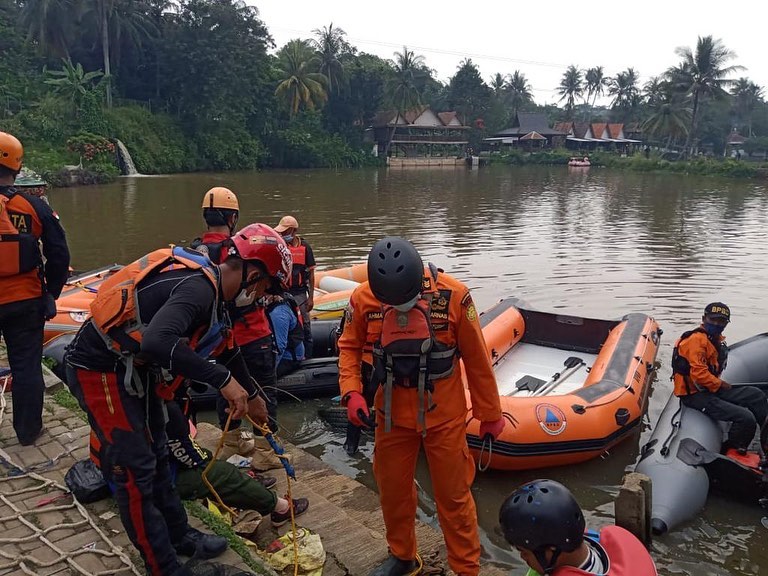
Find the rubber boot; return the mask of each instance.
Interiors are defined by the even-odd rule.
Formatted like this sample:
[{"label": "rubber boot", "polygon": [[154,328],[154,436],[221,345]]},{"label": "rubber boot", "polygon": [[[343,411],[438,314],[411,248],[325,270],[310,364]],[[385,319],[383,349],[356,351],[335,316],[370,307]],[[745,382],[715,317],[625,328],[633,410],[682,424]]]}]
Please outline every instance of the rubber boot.
[{"label": "rubber boot", "polygon": [[226,538],[212,534],[205,533],[190,527],[179,544],[174,545],[177,554],[184,556],[205,560],[217,557],[226,551],[228,543]]},{"label": "rubber boot", "polygon": [[420,572],[419,568],[419,564],[417,560],[402,560],[390,554],[386,560],[369,574],[369,576],[414,576]]}]

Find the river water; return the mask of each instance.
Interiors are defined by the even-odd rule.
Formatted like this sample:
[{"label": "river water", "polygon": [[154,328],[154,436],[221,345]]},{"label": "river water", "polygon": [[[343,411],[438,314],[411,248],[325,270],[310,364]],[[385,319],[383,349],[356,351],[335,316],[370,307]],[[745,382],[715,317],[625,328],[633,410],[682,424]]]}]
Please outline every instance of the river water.
[{"label": "river water", "polygon": [[[768,323],[768,300],[764,292],[766,249],[768,242],[768,189],[765,184],[748,181],[551,167],[492,167],[473,169],[256,172],[125,178],[111,185],[55,190],[49,195],[66,228],[76,270],[85,270],[113,262],[125,263],[166,244],[187,242],[202,232],[200,201],[206,189],[217,184],[231,187],[241,199],[241,223],[260,221],[275,225],[286,212],[296,216],[322,267],[335,267],[363,260],[374,241],[387,234],[408,236],[426,258],[470,285],[480,311],[506,296],[518,296],[537,308],[602,318],[617,318],[629,312],[644,312],[656,317],[665,332],[658,358],[661,363],[643,430],[601,459],[565,469],[479,475],[474,486],[486,560],[509,566],[512,573],[523,573],[519,559],[507,551],[496,525],[499,504],[517,484],[538,477],[552,477],[569,485],[586,511],[589,523],[598,526],[612,520],[614,496],[626,468],[633,464],[671,390],[669,364],[673,342],[681,332],[698,324],[704,304],[718,299],[732,306],[733,321],[726,333],[731,343],[765,330]],[[678,531],[654,541],[653,553],[662,574],[743,575],[768,574],[768,541],[759,510],[713,494],[700,518]],[[280,408],[286,436],[341,470],[373,486],[367,457],[348,458],[341,447],[343,438],[319,421],[316,410],[328,401],[309,401]],[[421,518],[436,523],[425,466],[419,468]],[[370,443],[362,451],[370,456]]]}]

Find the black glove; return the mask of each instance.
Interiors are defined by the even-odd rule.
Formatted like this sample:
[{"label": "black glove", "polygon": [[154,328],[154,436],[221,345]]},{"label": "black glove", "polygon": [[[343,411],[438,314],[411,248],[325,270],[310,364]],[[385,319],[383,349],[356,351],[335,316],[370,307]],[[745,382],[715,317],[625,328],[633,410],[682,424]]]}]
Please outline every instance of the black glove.
[{"label": "black glove", "polygon": [[44,313],[44,318],[47,322],[52,319],[56,316],[57,312],[56,303],[55,299],[50,293],[46,293],[44,297],[43,309]]}]

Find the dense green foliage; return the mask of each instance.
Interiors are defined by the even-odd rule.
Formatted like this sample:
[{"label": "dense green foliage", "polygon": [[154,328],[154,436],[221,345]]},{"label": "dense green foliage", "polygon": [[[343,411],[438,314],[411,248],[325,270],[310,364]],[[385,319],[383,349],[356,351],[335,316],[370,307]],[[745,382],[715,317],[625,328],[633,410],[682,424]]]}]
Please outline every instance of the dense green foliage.
[{"label": "dense green foliage", "polygon": [[[702,36],[694,47],[677,49],[678,62],[641,87],[633,66],[611,77],[599,65],[585,70],[570,65],[558,87],[562,107],[535,105],[532,85],[521,71],[496,74],[486,82],[471,59],[462,60],[448,82],[438,82],[424,57],[405,46],[388,60],[357,51],[337,25],[318,26],[310,38],[297,38],[277,48],[256,8],[238,0],[0,0],[0,129],[16,133],[26,145],[28,166],[50,176],[66,165],[78,165],[95,182],[114,176],[114,161],[103,153],[90,157],[67,148],[67,141],[87,134],[125,143],[141,173],[288,167],[348,167],[373,162],[366,130],[381,109],[404,112],[423,104],[437,111],[456,110],[461,121],[470,126],[469,145],[478,150],[483,138],[508,126],[517,111],[544,111],[551,120],[638,122],[651,145],[683,157],[705,152],[721,157],[733,127],[752,139],[743,148],[746,155],[761,158],[768,153],[768,110],[762,89],[747,78],[736,79],[735,56],[719,40]],[[598,97],[611,104],[597,107]]]}]

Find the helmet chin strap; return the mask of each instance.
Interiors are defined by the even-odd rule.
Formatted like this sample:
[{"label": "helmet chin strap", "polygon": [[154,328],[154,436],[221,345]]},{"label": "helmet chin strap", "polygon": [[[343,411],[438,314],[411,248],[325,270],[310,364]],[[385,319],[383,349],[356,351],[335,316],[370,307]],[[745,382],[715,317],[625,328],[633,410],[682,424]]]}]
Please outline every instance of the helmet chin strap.
[{"label": "helmet chin strap", "polygon": [[560,548],[555,547],[553,551],[551,559],[547,562],[546,556],[546,552],[549,547],[545,547],[534,551],[534,555],[544,571],[545,576],[552,573],[556,567],[556,562],[562,551]]}]

